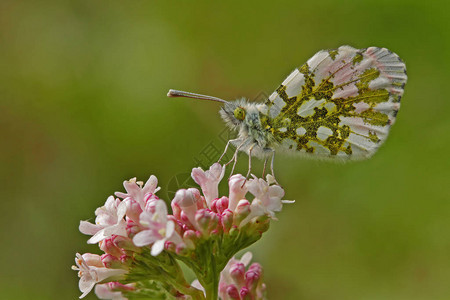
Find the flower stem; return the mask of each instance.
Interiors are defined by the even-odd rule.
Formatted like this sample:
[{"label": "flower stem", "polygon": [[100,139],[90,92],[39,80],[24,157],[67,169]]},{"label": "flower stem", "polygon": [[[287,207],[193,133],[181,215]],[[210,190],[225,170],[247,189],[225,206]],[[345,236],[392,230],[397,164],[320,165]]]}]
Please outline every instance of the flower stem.
[{"label": "flower stem", "polygon": [[219,274],[217,271],[217,267],[214,256],[211,256],[210,267],[209,279],[209,283],[205,289],[206,293],[206,299],[209,300],[214,300],[218,299],[218,290]]}]

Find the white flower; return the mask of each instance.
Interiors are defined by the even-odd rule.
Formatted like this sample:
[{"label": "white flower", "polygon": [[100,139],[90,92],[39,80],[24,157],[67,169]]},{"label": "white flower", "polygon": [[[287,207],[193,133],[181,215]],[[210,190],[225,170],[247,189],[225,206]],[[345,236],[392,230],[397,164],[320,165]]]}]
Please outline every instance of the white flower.
[{"label": "white flower", "polygon": [[117,277],[127,272],[126,270],[120,269],[109,269],[104,267],[100,267],[97,263],[95,265],[91,265],[87,262],[93,260],[93,254],[87,254],[81,255],[77,252],[75,260],[76,266],[72,266],[72,269],[78,271],[78,276],[80,277],[79,286],[80,291],[83,293],[79,298],[83,298],[91,291],[95,284],[100,282],[108,278],[113,277]]},{"label": "white flower", "polygon": [[143,182],[139,181],[138,182],[136,178],[132,178],[128,181],[124,181],[123,185],[127,192],[128,193],[117,192],[114,194],[118,197],[123,199],[127,198],[131,198],[140,204],[141,208],[144,209],[145,205],[144,200],[144,196],[149,193],[155,194],[159,189],[157,186],[158,182],[157,178],[152,174],[144,185]]},{"label": "white flower", "polygon": [[167,208],[165,202],[161,200],[156,200],[154,208],[154,212],[145,211],[140,214],[140,223],[146,228],[135,235],[133,239],[134,244],[139,247],[152,244],[151,253],[154,257],[163,251],[165,242],[170,239],[172,241],[177,244],[182,243],[181,237],[175,231],[175,223],[167,218]]},{"label": "white flower", "polygon": [[84,234],[93,235],[88,241],[89,244],[94,244],[114,235],[127,236],[126,227],[126,222],[124,219],[126,212],[126,203],[117,199],[110,195],[105,203],[105,205],[96,209],[95,214],[97,216],[95,224],[85,221],[80,222],[79,230]]},{"label": "white flower", "polygon": [[[281,200],[285,193],[283,189],[278,185],[270,185],[264,180],[253,175],[253,179],[247,182],[247,187],[250,193],[254,195],[255,197],[252,202],[250,208],[250,214],[240,223],[239,227],[241,227],[248,223],[250,220],[257,216],[266,215],[275,220],[275,212],[281,211],[283,203],[292,203],[296,201]],[[270,183],[270,178],[267,179]]]},{"label": "white flower", "polygon": [[200,168],[193,168],[191,175],[195,182],[200,185],[201,188],[206,201],[210,208],[211,203],[214,199],[218,198],[219,193],[218,192],[218,185],[221,180],[224,176],[225,170],[219,163],[214,163],[208,171],[204,171]]}]

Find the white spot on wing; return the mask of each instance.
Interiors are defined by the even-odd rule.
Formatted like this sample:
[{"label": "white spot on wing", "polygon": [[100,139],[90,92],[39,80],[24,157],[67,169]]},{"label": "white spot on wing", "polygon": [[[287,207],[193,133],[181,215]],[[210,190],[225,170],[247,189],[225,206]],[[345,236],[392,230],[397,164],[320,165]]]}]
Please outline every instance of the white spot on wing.
[{"label": "white spot on wing", "polygon": [[324,106],[330,114],[331,111],[331,113],[336,111],[336,105],[332,102],[327,102]]},{"label": "white spot on wing", "polygon": [[304,78],[304,74],[300,73],[298,69],[295,69],[285,80],[282,84],[282,85],[286,86],[286,94],[287,94],[289,98],[299,95],[301,91],[301,87],[305,84]]},{"label": "white spot on wing", "polygon": [[327,101],[324,99],[319,100],[311,99],[310,100],[303,103],[299,108],[297,113],[302,117],[311,116],[315,113],[314,109],[315,107],[319,107]]},{"label": "white spot on wing", "polygon": [[313,141],[310,141],[306,144],[310,147],[313,147],[314,149],[314,154],[323,156],[324,155],[329,155],[330,153],[329,149],[326,148],[320,144],[317,143]]},{"label": "white spot on wing", "polygon": [[281,147],[289,150],[290,149],[296,149],[297,145],[297,144],[294,140],[290,139],[286,138],[288,139],[284,139],[281,144]]},{"label": "white spot on wing", "polygon": [[306,133],[306,129],[302,127],[300,127],[296,129],[296,133],[299,135],[304,135]]},{"label": "white spot on wing", "polygon": [[355,108],[355,113],[359,114],[360,113],[370,108],[370,105],[364,102],[360,102],[356,103],[353,103],[353,105]]},{"label": "white spot on wing", "polygon": [[325,59],[329,56],[328,52],[324,50],[321,50],[308,60],[307,63],[311,70],[313,70]]},{"label": "white spot on wing", "polygon": [[349,97],[358,95],[358,89],[355,84],[349,84],[351,85],[346,85],[345,87],[337,89],[334,93],[332,97],[332,99],[343,98],[345,98],[344,99]]},{"label": "white spot on wing", "polygon": [[351,145],[352,143],[352,150],[354,155],[360,155],[358,156],[368,157],[372,155],[376,150],[377,148],[376,144],[366,137],[351,133],[348,138],[347,140]]},{"label": "white spot on wing", "polygon": [[274,103],[271,107],[270,109],[269,116],[272,118],[276,118],[274,117],[278,116],[281,111],[281,109],[287,104],[277,95],[273,102]]},{"label": "white spot on wing", "polygon": [[381,76],[369,82],[369,89],[380,89],[385,88],[390,86],[390,81],[386,78]]},{"label": "white spot on wing", "polygon": [[326,140],[329,136],[332,136],[333,132],[332,130],[327,127],[321,126],[320,126],[317,131],[317,137],[322,140]]}]

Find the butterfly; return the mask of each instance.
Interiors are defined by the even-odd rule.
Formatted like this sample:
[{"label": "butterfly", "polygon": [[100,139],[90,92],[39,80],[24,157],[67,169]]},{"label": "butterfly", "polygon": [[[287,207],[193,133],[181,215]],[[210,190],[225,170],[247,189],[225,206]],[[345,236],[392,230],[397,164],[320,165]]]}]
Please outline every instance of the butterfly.
[{"label": "butterfly", "polygon": [[247,178],[250,174],[252,156],[265,159],[264,170],[268,159],[272,155],[271,169],[273,173],[274,152],[284,152],[297,153],[307,157],[344,160],[355,160],[366,159],[372,156],[387,138],[390,128],[395,122],[407,79],[406,66],[398,55],[385,48],[371,47],[359,50],[349,46],[342,46],[337,49],[321,50],[300,67],[294,70],[270,96],[264,103],[249,103],[245,98],[234,101],[228,101],[215,97],[174,90],[169,90],[168,97],[184,97],[223,102],[220,112],[221,117],[230,128],[239,132],[237,138],[228,142],[220,161],[231,143],[237,148],[233,156],[234,163],[232,173],[237,160],[237,155],[240,150],[249,155],[249,169]]}]

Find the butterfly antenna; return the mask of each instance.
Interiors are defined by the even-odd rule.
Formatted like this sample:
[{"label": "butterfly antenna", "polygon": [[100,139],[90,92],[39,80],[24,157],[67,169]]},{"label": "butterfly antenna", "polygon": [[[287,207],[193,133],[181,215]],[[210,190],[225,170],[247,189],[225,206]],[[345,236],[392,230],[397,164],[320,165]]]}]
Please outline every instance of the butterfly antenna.
[{"label": "butterfly antenna", "polygon": [[228,103],[228,101],[221,99],[216,97],[198,94],[184,91],[174,90],[170,89],[167,95],[169,97],[183,97],[197,99],[213,101],[224,103]]}]

